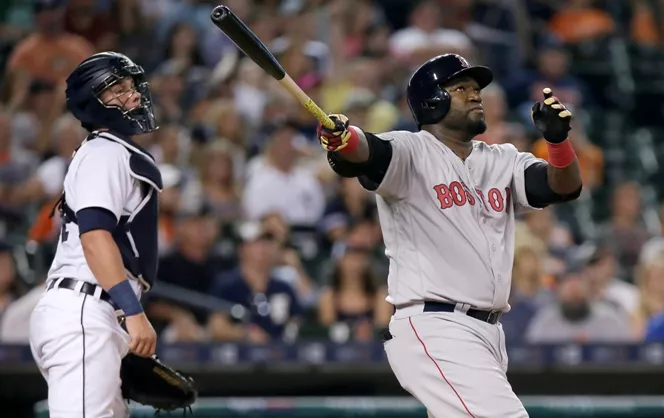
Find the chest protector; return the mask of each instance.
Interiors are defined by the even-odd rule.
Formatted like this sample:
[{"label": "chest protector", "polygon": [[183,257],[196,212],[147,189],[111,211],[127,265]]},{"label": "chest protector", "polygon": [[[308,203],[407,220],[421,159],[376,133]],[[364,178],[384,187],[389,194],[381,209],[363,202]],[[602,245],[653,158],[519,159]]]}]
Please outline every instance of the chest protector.
[{"label": "chest protector", "polygon": [[[94,132],[85,141],[96,140],[107,140],[115,142],[125,147],[130,153],[129,167],[131,176],[140,183],[142,199],[140,203],[130,215],[121,217],[112,235],[120,251],[125,269],[134,277],[138,279],[146,292],[151,288],[157,275],[158,261],[158,214],[159,210],[158,193],[162,190],[163,185],[160,171],[150,153],[131,140],[118,135],[105,132]],[[66,202],[66,197],[64,192],[58,204],[63,223],[73,222],[77,223],[76,215]]]}]

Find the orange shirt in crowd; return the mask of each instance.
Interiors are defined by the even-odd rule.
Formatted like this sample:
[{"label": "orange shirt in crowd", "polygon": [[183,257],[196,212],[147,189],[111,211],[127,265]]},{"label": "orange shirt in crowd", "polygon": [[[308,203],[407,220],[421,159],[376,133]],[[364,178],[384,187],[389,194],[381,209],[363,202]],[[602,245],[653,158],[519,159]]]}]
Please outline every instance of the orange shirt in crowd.
[{"label": "orange shirt in crowd", "polygon": [[75,67],[86,58],[94,53],[93,46],[83,38],[79,36],[65,33],[54,38],[47,38],[39,34],[32,34],[18,44],[9,58],[8,67],[12,72],[27,72],[32,78],[56,84],[61,80],[66,78]]},{"label": "orange shirt in crowd", "polygon": [[[572,141],[579,162],[584,189],[586,187],[592,188],[596,187],[602,183],[604,174],[603,171],[604,167],[603,154],[600,148],[592,144],[585,144],[581,145]],[[537,157],[548,161],[548,151],[545,139],[541,138],[534,143],[530,151]]]},{"label": "orange shirt in crowd", "polygon": [[611,33],[614,29],[615,25],[613,20],[607,12],[596,9],[572,9],[561,11],[555,15],[549,24],[549,29],[562,39],[564,43],[577,43]]},{"label": "orange shirt in crowd", "polygon": [[631,23],[631,33],[630,33],[632,40],[642,45],[658,45],[660,42],[660,35],[657,30],[656,21],[652,13],[648,7],[641,3],[637,3]]},{"label": "orange shirt in crowd", "polygon": [[45,243],[53,239],[59,231],[60,223],[60,219],[58,211],[56,210],[55,214],[52,218],[50,214],[59,197],[47,202],[42,205],[36,217],[33,221],[32,225],[28,233],[28,240],[37,242],[38,243]]}]

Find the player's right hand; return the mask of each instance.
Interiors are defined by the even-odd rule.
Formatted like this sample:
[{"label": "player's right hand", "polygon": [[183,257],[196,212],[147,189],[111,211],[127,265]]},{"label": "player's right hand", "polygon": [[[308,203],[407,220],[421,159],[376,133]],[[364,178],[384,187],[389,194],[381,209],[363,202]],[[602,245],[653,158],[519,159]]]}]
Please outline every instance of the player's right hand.
[{"label": "player's right hand", "polygon": [[130,351],[139,356],[148,357],[154,354],[156,349],[156,342],[157,336],[154,329],[144,313],[134,315],[125,317],[125,320],[127,331],[130,337],[129,348]]},{"label": "player's right hand", "polygon": [[349,129],[349,120],[345,115],[339,114],[332,114],[328,116],[335,122],[335,128],[331,130],[326,128],[319,124],[317,130],[317,135],[322,146],[327,151],[339,151],[347,146],[351,135]]}]

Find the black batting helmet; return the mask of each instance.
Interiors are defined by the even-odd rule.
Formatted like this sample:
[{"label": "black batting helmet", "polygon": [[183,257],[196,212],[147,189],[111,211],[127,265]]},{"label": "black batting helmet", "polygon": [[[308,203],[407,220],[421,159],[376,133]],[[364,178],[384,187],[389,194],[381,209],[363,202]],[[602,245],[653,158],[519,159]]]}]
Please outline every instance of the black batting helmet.
[{"label": "black batting helmet", "polygon": [[[82,126],[88,130],[103,128],[108,128],[120,134],[129,136],[142,134],[154,131],[158,128],[155,117],[148,83],[143,69],[126,56],[115,52],[103,52],[91,56],[78,65],[67,79],[66,100],[68,110],[81,122]],[[101,99],[101,93],[125,77],[131,77],[134,81],[135,90],[141,95],[140,104],[132,109],[124,109],[118,106],[104,104]]]},{"label": "black batting helmet", "polygon": [[418,68],[410,78],[407,89],[407,100],[414,118],[419,127],[425,124],[435,124],[442,120],[449,110],[451,99],[449,93],[443,89],[442,85],[456,78],[467,76],[476,80],[482,90],[493,81],[493,73],[488,67],[480,66],[471,66],[465,58],[456,54],[444,54],[431,59]]}]

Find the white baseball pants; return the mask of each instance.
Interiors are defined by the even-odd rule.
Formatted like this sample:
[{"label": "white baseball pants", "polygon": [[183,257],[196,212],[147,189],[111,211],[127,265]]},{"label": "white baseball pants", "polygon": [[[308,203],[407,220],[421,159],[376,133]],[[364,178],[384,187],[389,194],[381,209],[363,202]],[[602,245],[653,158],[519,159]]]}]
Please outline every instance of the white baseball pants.
[{"label": "white baseball pants", "polygon": [[129,411],[121,393],[120,367],[122,358],[127,354],[129,336],[119,325],[114,309],[106,302],[74,290],[64,289],[51,289],[45,293],[33,312],[30,324],[30,342],[33,355],[38,366],[48,385],[48,405],[50,418],[129,418]]},{"label": "white baseball pants", "polygon": [[514,393],[506,376],[508,361],[503,330],[499,323],[494,325],[469,317],[462,313],[432,312],[423,313],[420,306],[419,312],[403,314],[398,310],[388,327],[393,338],[385,342],[385,349],[391,368],[403,388],[410,393],[426,407],[430,418],[523,418],[528,416],[523,404]]}]

